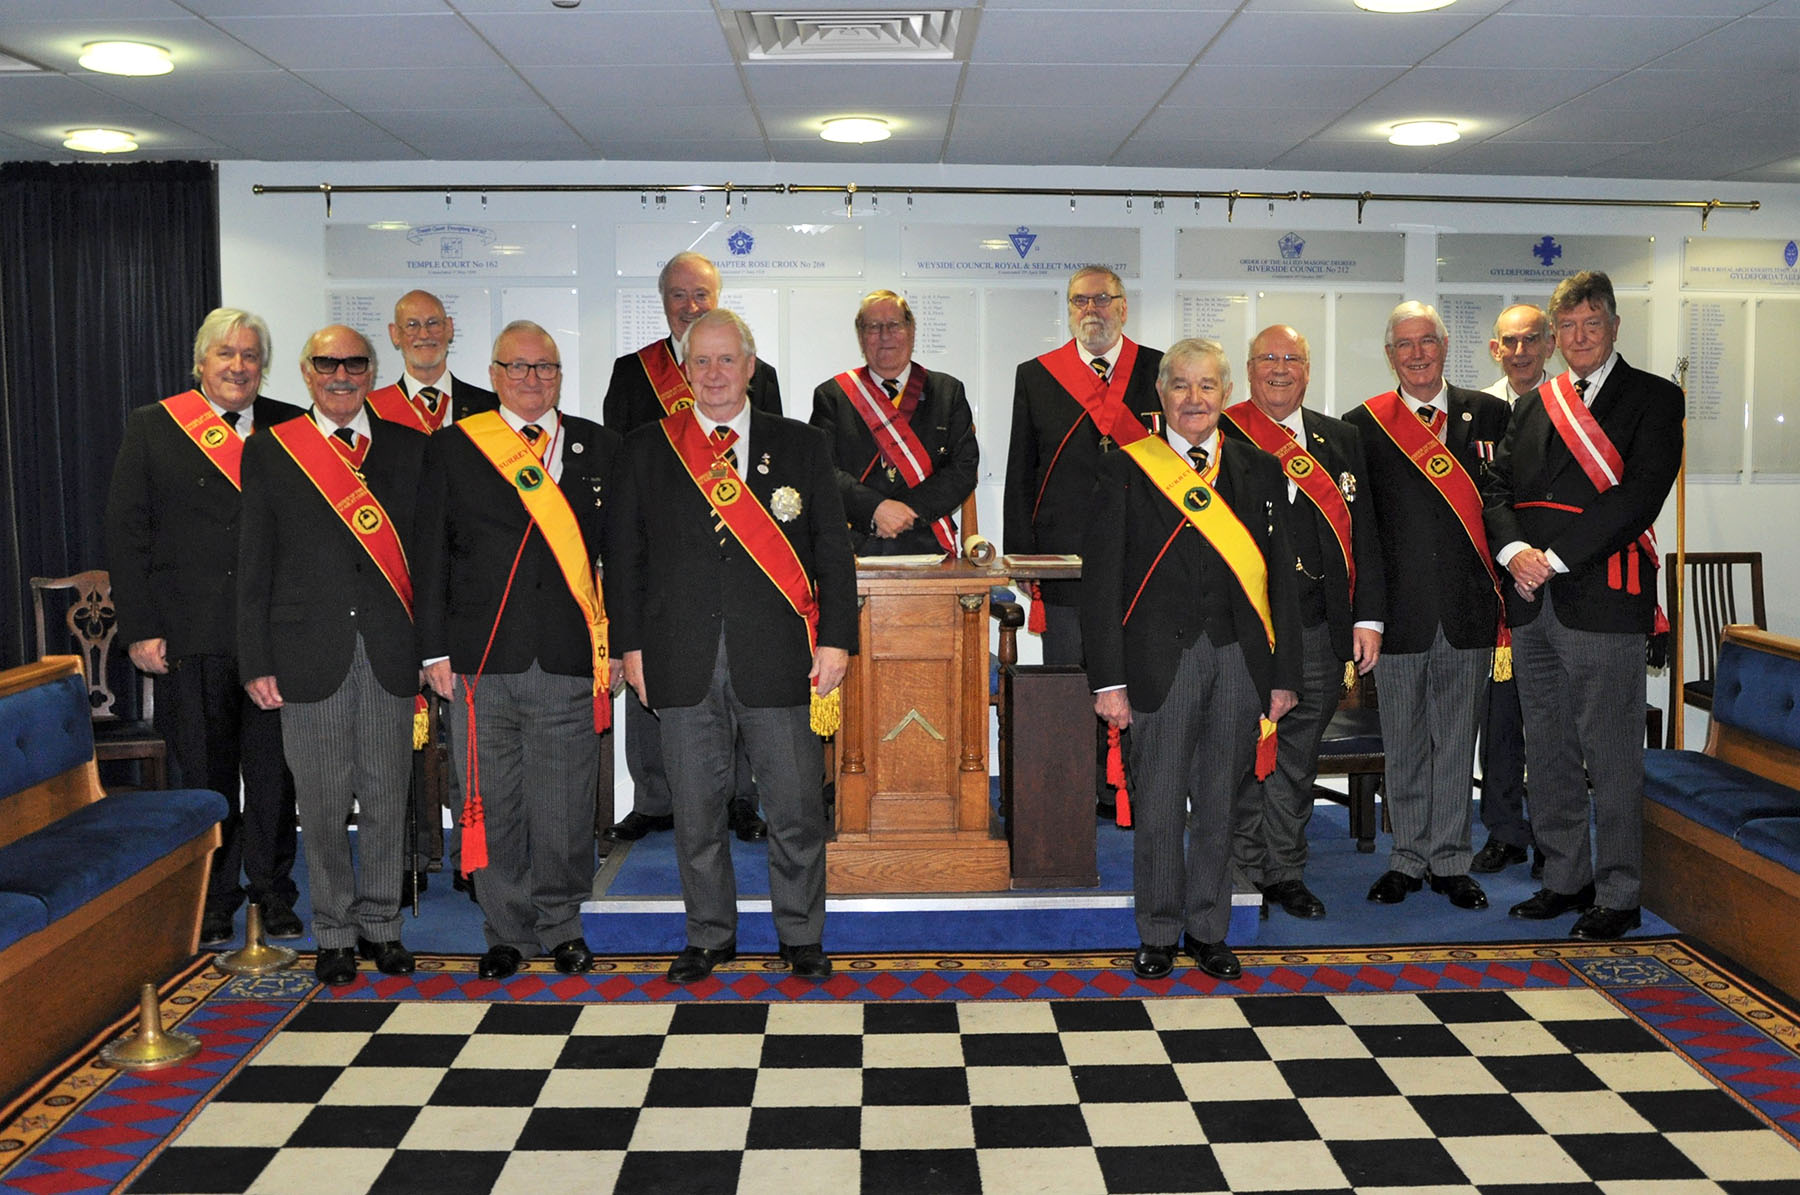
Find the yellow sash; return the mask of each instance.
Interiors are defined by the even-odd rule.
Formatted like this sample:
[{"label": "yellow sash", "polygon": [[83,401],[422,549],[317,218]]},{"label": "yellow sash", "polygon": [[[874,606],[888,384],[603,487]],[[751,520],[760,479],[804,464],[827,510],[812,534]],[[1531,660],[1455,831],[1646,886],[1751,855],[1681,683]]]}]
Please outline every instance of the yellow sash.
[{"label": "yellow sash", "polygon": [[512,485],[535,526],[541,531],[586,622],[592,648],[593,680],[596,732],[604,731],[610,723],[610,694],[608,672],[608,625],[601,589],[577,519],[567,499],[526,441],[509,425],[497,410],[470,415],[452,426],[463,431],[503,477]]},{"label": "yellow sash", "polygon": [[[1270,648],[1275,646],[1275,634],[1268,600],[1267,565],[1259,546],[1213,485],[1203,478],[1160,436],[1147,435],[1122,446],[1168,500],[1226,562],[1263,625]],[[1218,456],[1222,459],[1226,449],[1221,437]],[[1214,477],[1219,464],[1216,460],[1208,473]]]},{"label": "yellow sash", "polygon": [[207,458],[234,486],[241,490],[241,465],[244,441],[227,425],[198,390],[191,390],[164,400],[161,404],[182,430]]}]

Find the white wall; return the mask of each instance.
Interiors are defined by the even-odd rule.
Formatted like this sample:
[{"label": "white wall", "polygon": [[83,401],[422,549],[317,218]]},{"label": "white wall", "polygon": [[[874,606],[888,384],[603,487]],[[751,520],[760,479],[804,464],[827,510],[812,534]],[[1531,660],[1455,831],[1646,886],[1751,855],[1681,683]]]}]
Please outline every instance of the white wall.
[{"label": "white wall", "polygon": [[[1356,205],[1340,201],[1239,202],[1228,226],[1224,201],[1170,200],[1159,213],[1153,201],[1157,189],[1426,193],[1761,200],[1760,213],[1715,212],[1705,236],[1789,238],[1800,221],[1800,185],[1592,180],[1530,180],[1461,176],[1282,176],[1250,173],[1006,167],[830,167],[769,164],[585,163],[224,163],[220,164],[223,300],[265,316],[277,341],[269,392],[291,400],[301,396],[296,359],[303,339],[325,321],[324,200],[318,195],[254,195],[253,185],[592,183],[596,184],[767,183],[1144,188],[1135,200],[1054,197],[944,196],[857,198],[851,218],[865,227],[866,287],[906,285],[899,275],[901,222],[1138,226],[1143,254],[1142,278],[1131,280],[1131,335],[1147,345],[1164,346],[1174,335],[1175,244],[1177,228],[1355,229]],[[663,205],[630,192],[611,194],[385,195],[336,195],[333,221],[574,220],[579,226],[577,285],[581,287],[579,364],[585,392],[564,397],[569,409],[596,417],[612,357],[631,347],[614,345],[614,290],[644,279],[618,279],[614,261],[614,225],[723,219],[723,197],[670,196]],[[1679,268],[1681,239],[1702,234],[1697,212],[1609,208],[1370,203],[1360,228],[1408,232],[1405,294],[1435,300],[1435,237],[1441,233],[1626,234],[1655,237],[1647,358],[1632,363],[1667,376],[1679,356]],[[1747,480],[1741,479],[1695,479],[1687,486],[1687,549],[1759,549],[1764,552],[1772,629],[1800,635],[1800,559],[1786,549],[1800,520],[1800,485]],[[757,195],[738,199],[732,218],[753,223],[837,222],[847,219],[842,196]],[[977,406],[1009,381],[1013,364],[1040,349],[982,343],[980,377],[965,377]],[[775,333],[777,360],[810,356],[794,347],[821,335],[841,338],[845,366],[856,361],[848,310],[832,328],[783,326]],[[783,376],[788,413],[804,419],[816,377]],[[999,466],[1006,451],[1004,428],[982,415],[984,462]],[[999,530],[999,484],[993,479],[982,486],[981,526],[992,534]],[[1677,542],[1672,500],[1657,527],[1666,552]],[[1340,412],[1365,396],[1323,396]],[[987,408],[999,411],[1011,395],[993,394]],[[1651,700],[1663,701],[1664,685],[1652,677]],[[1689,722],[1690,744],[1704,724]]]}]

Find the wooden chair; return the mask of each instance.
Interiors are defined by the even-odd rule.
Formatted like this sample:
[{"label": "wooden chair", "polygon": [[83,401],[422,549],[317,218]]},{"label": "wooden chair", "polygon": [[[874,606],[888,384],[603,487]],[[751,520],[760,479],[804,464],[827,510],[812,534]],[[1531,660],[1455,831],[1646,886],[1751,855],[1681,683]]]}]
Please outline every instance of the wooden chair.
[{"label": "wooden chair", "polygon": [[1317,776],[1348,776],[1349,793],[1345,794],[1315,783],[1313,794],[1348,806],[1350,835],[1356,838],[1358,851],[1366,854],[1374,851],[1376,833],[1386,825],[1385,806],[1378,820],[1376,800],[1385,778],[1385,753],[1382,741],[1374,673],[1359,676],[1328,723],[1319,747]]},{"label": "wooden chair", "polygon": [[150,677],[138,673],[141,719],[128,721],[119,715],[117,696],[112,689],[108,670],[118,625],[111,596],[109,574],[104,570],[90,570],[62,578],[31,577],[38,658],[52,654],[48,643],[45,596],[48,591],[72,591],[62,620],[84,664],[94,729],[96,761],[140,760],[142,784],[153,790],[167,789],[167,746],[152,726],[153,704]]},{"label": "wooden chair", "polygon": [[[1691,626],[1697,666],[1693,676],[1683,678],[1681,704],[1709,711],[1713,705],[1713,686],[1718,653],[1724,626],[1745,622],[1740,615],[1740,579],[1748,588],[1749,610],[1755,627],[1767,629],[1761,552],[1703,552],[1685,553],[1681,579],[1685,593],[1683,604],[1690,615],[1686,622]],[[1674,611],[1678,604],[1678,575],[1670,568],[1667,581],[1667,610]]]}]

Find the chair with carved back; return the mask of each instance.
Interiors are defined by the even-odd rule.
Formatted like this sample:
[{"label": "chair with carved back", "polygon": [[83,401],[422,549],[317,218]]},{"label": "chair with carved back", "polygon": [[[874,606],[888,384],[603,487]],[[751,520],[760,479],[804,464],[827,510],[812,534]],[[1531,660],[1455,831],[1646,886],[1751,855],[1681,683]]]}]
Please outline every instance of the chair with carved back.
[{"label": "chair with carved back", "polygon": [[[1754,626],[1767,630],[1761,551],[1738,552],[1685,552],[1680,580],[1686,593],[1679,603],[1687,611],[1684,620],[1692,633],[1696,670],[1682,679],[1681,704],[1710,711],[1713,705],[1713,687],[1717,658],[1724,627],[1744,622],[1745,601]],[[1678,575],[1671,567],[1667,580],[1668,610],[1676,610]]]},{"label": "chair with carved back", "polygon": [[93,723],[96,761],[139,760],[143,787],[155,790],[168,788],[166,744],[152,726],[152,690],[149,677],[135,673],[141,686],[140,719],[123,718],[109,673],[118,622],[112,600],[109,574],[104,570],[91,570],[65,577],[31,579],[38,658],[63,650],[50,645],[45,601],[47,593],[68,592],[68,604],[61,620],[84,664]]}]

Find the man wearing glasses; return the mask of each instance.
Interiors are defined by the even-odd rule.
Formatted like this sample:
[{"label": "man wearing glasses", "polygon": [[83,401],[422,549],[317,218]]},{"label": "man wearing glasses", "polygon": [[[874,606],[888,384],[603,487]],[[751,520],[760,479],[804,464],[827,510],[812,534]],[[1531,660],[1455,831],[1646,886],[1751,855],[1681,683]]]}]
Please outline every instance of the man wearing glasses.
[{"label": "man wearing glasses", "polygon": [[221,307],[207,314],[194,339],[193,389],[131,413],[112,478],[106,509],[106,553],[121,640],[137,668],[154,676],[156,724],[174,758],[182,784],[242,796],[242,808],[224,821],[222,845],[212,856],[200,934],[201,946],[221,946],[233,938],[235,909],[244,902],[240,868],[270,938],[298,938],[305,930],[291,906],[297,892],[291,873],[296,853],[294,784],[284,763],[279,716],[255,707],[241,685],[236,640],[236,574],[240,531],[242,454],[249,435],[302,414],[298,407],[259,395],[271,342],[263,319],[242,310]]},{"label": "man wearing glasses", "polygon": [[494,392],[456,378],[448,369],[448,354],[454,338],[454,322],[436,295],[415,289],[402,296],[395,305],[393,322],[388,325],[389,338],[404,360],[404,373],[395,383],[372,392],[368,399],[377,416],[430,434],[467,415],[495,409],[499,402]]},{"label": "man wearing glasses", "polygon": [[[670,334],[616,360],[603,405],[603,423],[623,437],[637,428],[692,406],[695,398],[684,370],[686,329],[717,304],[721,287],[717,267],[701,253],[686,251],[671,256],[658,276],[658,289]],[[633,784],[633,809],[603,833],[611,841],[635,841],[652,832],[665,832],[673,828],[672,797],[663,764],[658,720],[634,698],[625,700],[625,759]],[[741,744],[736,751],[734,781],[728,811],[733,832],[743,842],[766,839],[767,825],[757,813],[758,795],[746,753]],[[747,391],[751,408],[781,416],[782,404],[776,370],[758,357]]]},{"label": "man wearing glasses", "polygon": [[[1526,812],[1525,767],[1523,719],[1515,681],[1491,682],[1486,716],[1482,731],[1482,774],[1481,819],[1488,833],[1487,842],[1471,861],[1471,872],[1495,873],[1526,860],[1534,840]],[[1502,377],[1484,391],[1513,404],[1548,380],[1546,365],[1556,345],[1546,312],[1532,304],[1516,304],[1505,309],[1497,319],[1489,345],[1490,354],[1503,371]],[[1542,876],[1542,855],[1539,851],[1530,871],[1534,878]]]},{"label": "man wearing glasses", "polygon": [[1266,901],[1301,919],[1325,917],[1326,906],[1303,882],[1307,855],[1306,828],[1313,812],[1318,743],[1350,680],[1373,669],[1380,654],[1384,586],[1373,504],[1360,436],[1348,423],[1303,406],[1311,373],[1307,338],[1288,325],[1266,327],[1251,342],[1248,366],[1250,399],[1226,408],[1220,427],[1228,437],[1248,441],[1274,455],[1287,478],[1285,506],[1293,562],[1270,562],[1292,575],[1297,587],[1303,672],[1298,702],[1280,723],[1275,770],[1264,781],[1246,773],[1235,804],[1234,866],[1243,879],[1260,887]]},{"label": "man wearing glasses", "polygon": [[[1156,429],[1161,418],[1156,383],[1162,352],[1140,346],[1123,335],[1129,309],[1122,282],[1113,270],[1092,265],[1075,272],[1067,287],[1068,318],[1072,339],[1054,351],[1021,363],[1017,368],[1004,498],[1004,547],[1009,554],[1078,554],[1094,509],[1091,496],[1102,457],[1146,428]],[[1081,665],[1085,662],[1079,613],[1081,581],[1046,581],[1035,588],[1030,628],[1043,634],[1043,662],[1054,665]],[[1104,733],[1097,783],[1100,816],[1115,816],[1105,776]]]},{"label": "man wearing glasses", "polygon": [[589,970],[593,956],[582,936],[579,905],[591,889],[594,867],[592,828],[600,733],[610,724],[611,691],[620,671],[609,656],[604,598],[597,571],[606,557],[617,433],[558,410],[562,370],[555,340],[534,322],[514,321],[495,340],[490,374],[501,408],[461,420],[429,442],[417,558],[418,624],[428,683],[452,706],[452,754],[464,786],[462,866],[475,874],[488,947],[478,966],[482,978],[505,979],[528,957],[548,953],[565,975]]},{"label": "man wearing glasses", "polygon": [[928,371],[913,360],[916,320],[905,298],[890,290],[875,290],[862,299],[854,322],[865,365],[824,382],[815,391],[811,422],[830,436],[838,482],[855,554],[865,556],[961,553],[954,516],[976,485],[979,450],[963,383],[948,374]]},{"label": "man wearing glasses", "polygon": [[[275,425],[248,443],[244,455],[243,523],[238,570],[238,645],[245,689],[260,709],[280,712],[286,756],[295,780],[306,850],[319,980],[334,987],[354,981],[359,954],[391,976],[411,973],[415,962],[400,940],[400,894],[413,705],[421,681],[407,561],[427,441],[423,433],[372,417],[365,404],[373,377],[374,350],[358,331],[334,325],[312,335],[301,355],[301,372],[314,401],[309,414]],[[358,847],[353,854],[345,825],[355,801]]]}]

